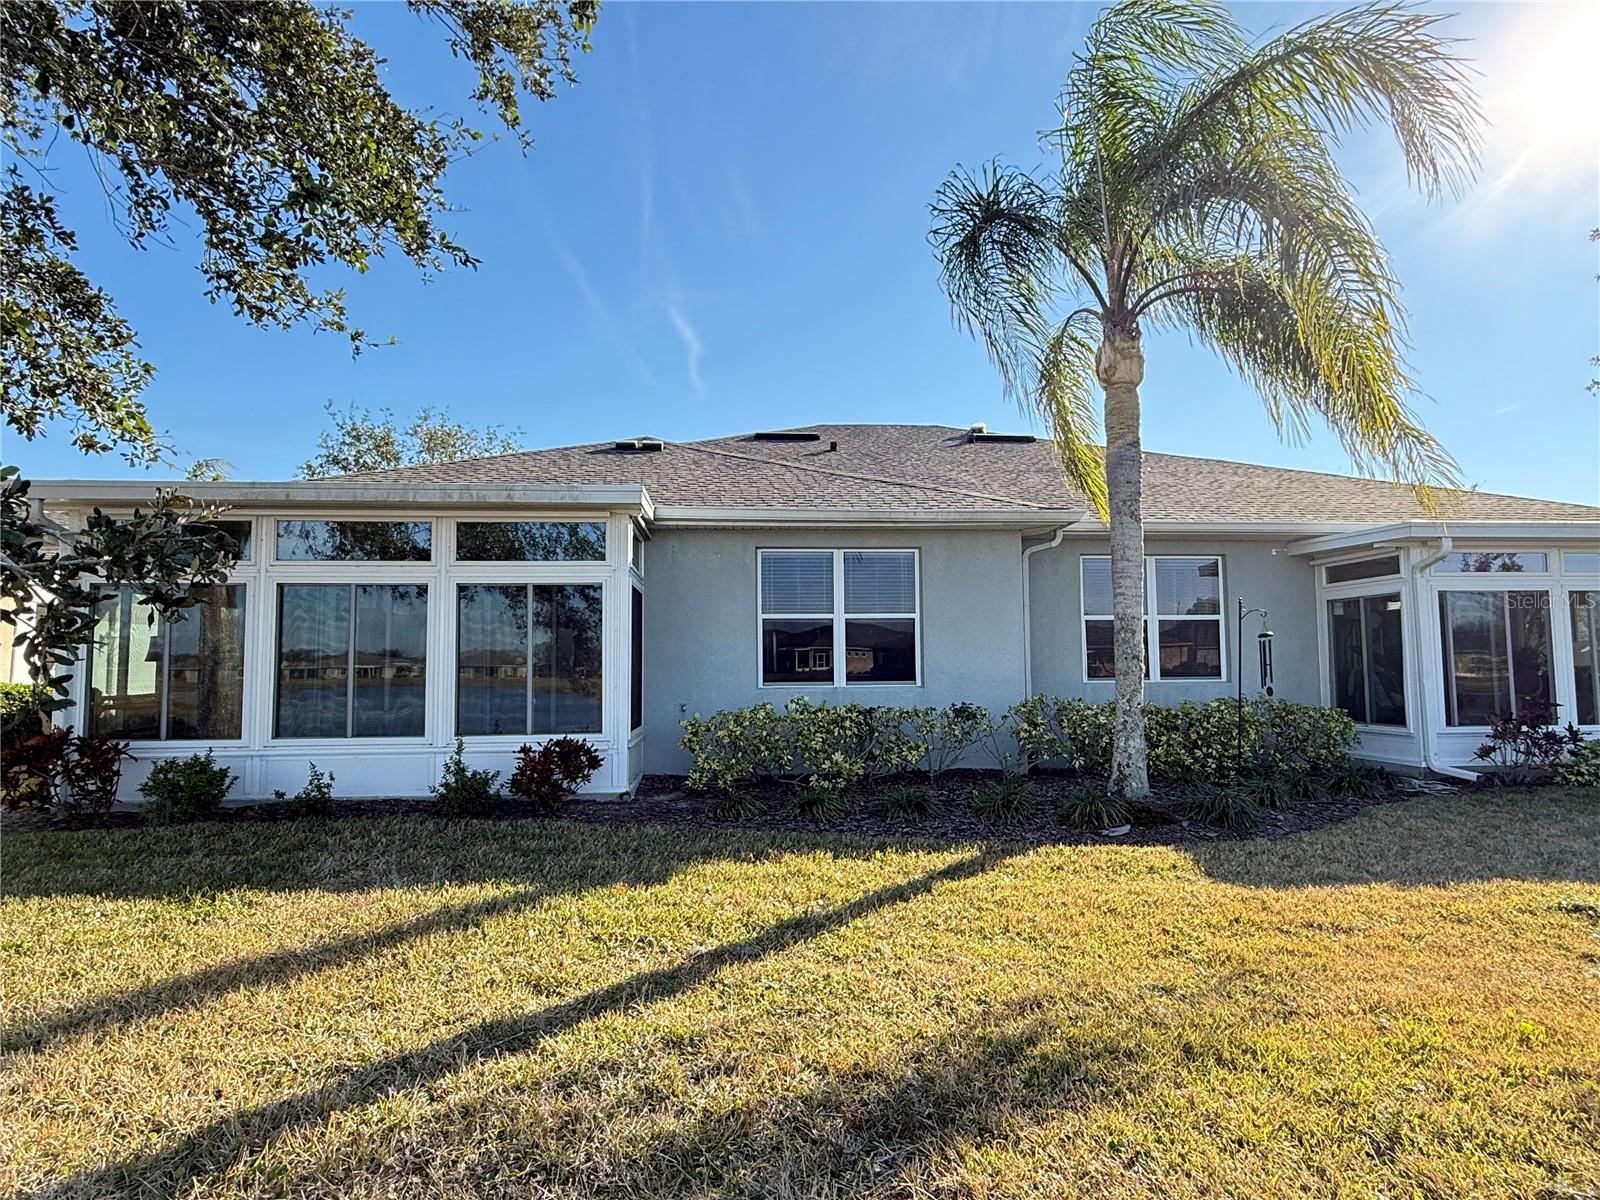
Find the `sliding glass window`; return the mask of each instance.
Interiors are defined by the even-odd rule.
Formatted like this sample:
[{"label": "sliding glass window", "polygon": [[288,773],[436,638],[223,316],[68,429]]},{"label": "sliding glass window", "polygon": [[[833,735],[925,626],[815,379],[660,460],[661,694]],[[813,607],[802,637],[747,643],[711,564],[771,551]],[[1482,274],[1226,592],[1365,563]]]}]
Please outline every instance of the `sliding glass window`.
[{"label": "sliding glass window", "polygon": [[1394,594],[1328,600],[1331,692],[1334,705],[1348,713],[1353,720],[1361,724],[1402,726],[1406,724],[1401,596]]},{"label": "sliding glass window", "polygon": [[1496,716],[1519,713],[1529,702],[1554,703],[1550,610],[1548,591],[1445,591],[1439,593],[1440,624],[1447,723],[1452,726],[1482,726]]},{"label": "sliding glass window", "polygon": [[1600,590],[1574,590],[1569,593],[1569,608],[1574,674],[1575,702],[1575,719],[1579,725],[1600,725]]},{"label": "sliding glass window", "polygon": [[464,736],[515,736],[602,732],[602,684],[603,590],[601,584],[465,584],[458,587],[457,735]]},{"label": "sliding glass window", "polygon": [[295,584],[279,584],[278,686],[275,715],[276,738],[421,737],[425,731],[427,616],[427,585]]},{"label": "sliding glass window", "polygon": [[87,723],[94,735],[129,740],[230,740],[242,736],[245,611],[245,585],[221,585],[203,589],[198,603],[165,621],[127,586],[111,592],[97,614],[94,641],[89,650]]}]

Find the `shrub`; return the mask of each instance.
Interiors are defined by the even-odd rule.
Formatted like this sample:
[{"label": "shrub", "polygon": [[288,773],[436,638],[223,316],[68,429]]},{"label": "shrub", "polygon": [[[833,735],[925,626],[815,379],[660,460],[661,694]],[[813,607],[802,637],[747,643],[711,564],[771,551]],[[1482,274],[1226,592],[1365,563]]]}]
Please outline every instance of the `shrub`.
[{"label": "shrub", "polygon": [[[1259,743],[1254,752],[1255,769],[1260,772],[1307,773],[1328,772],[1351,763],[1350,747],[1356,737],[1355,722],[1341,709],[1262,698],[1251,702],[1259,727]],[[1252,754],[1247,732],[1247,761]]]},{"label": "shrub", "polygon": [[985,783],[974,795],[972,805],[974,812],[985,819],[1000,823],[1013,823],[1029,815],[1034,807],[1031,782],[1025,775],[1005,774],[1001,778]]},{"label": "shrub", "polygon": [[1195,783],[1186,789],[1179,804],[1179,811],[1190,820],[1234,831],[1245,831],[1253,828],[1259,823],[1260,811],[1252,801],[1236,788],[1212,783]]},{"label": "shrub", "polygon": [[7,742],[0,756],[0,787],[6,809],[32,808],[51,809],[57,802],[60,786],[66,770],[72,742],[71,728],[56,728]]},{"label": "shrub", "polygon": [[[1264,698],[1246,702],[1241,713],[1236,700],[1188,701],[1175,706],[1145,705],[1148,768],[1151,779],[1167,783],[1220,782],[1238,777],[1241,733],[1244,771],[1260,775],[1324,772],[1349,761],[1349,747],[1355,736],[1354,724],[1343,711]],[[1114,702],[1092,705],[1077,699],[1034,696],[1013,707],[1006,715],[1022,755],[1031,764],[1060,760],[1079,772],[1104,777],[1110,774],[1115,712]]]},{"label": "shrub", "polygon": [[1577,727],[1570,724],[1563,730],[1555,729],[1556,706],[1543,700],[1529,698],[1522,701],[1518,713],[1492,716],[1486,740],[1475,751],[1474,758],[1496,768],[1503,780],[1536,774],[1556,766],[1582,744],[1583,738]]},{"label": "shrub", "polygon": [[469,768],[464,761],[464,741],[458,738],[453,752],[443,767],[440,782],[432,787],[431,791],[441,810],[450,816],[475,816],[491,814],[495,809],[498,796],[496,785],[500,773],[486,769],[480,770]]},{"label": "shrub", "polygon": [[160,824],[171,824],[205,819],[215,816],[236,780],[232,771],[215,763],[213,752],[157,761],[138,790],[146,798],[142,810],[148,820]]},{"label": "shrub", "polygon": [[9,751],[16,742],[43,732],[43,714],[39,704],[39,694],[32,685],[24,683],[0,683],[0,746]]},{"label": "shrub", "polygon": [[694,760],[686,784],[691,790],[727,792],[737,791],[750,783],[787,773],[793,757],[783,720],[771,704],[765,703],[748,708],[720,711],[705,719],[698,714],[680,723],[685,732],[680,745]]},{"label": "shrub", "polygon": [[930,780],[935,780],[964,761],[993,731],[994,723],[987,709],[976,704],[956,703],[943,708],[923,707],[902,710],[903,724],[911,741],[915,743],[917,754],[912,765],[920,764],[928,773]]},{"label": "shrub", "polygon": [[78,814],[104,815],[115,805],[122,772],[122,760],[132,758],[128,743],[90,736],[73,738],[64,764],[61,806],[65,811]]},{"label": "shrub", "polygon": [[915,818],[926,817],[934,811],[935,803],[930,787],[918,785],[906,785],[890,789],[881,797],[885,814],[893,818]]},{"label": "shrub", "polygon": [[297,818],[320,817],[331,816],[334,810],[333,785],[336,777],[330,772],[324,773],[312,762],[308,762],[308,781],[291,799],[281,791],[274,793],[278,799],[287,801],[288,811]]},{"label": "shrub", "polygon": [[1586,740],[1581,738],[1571,745],[1565,758],[1555,766],[1554,778],[1557,783],[1573,787],[1600,788],[1600,738]]},{"label": "shrub", "polygon": [[923,753],[920,743],[905,732],[907,710],[886,707],[870,708],[853,703],[832,706],[796,696],[787,703],[782,722],[799,768],[807,773],[806,790],[828,798],[824,803],[832,810],[853,789],[868,781],[901,772],[915,765]]},{"label": "shrub", "polygon": [[553,812],[563,800],[581,788],[603,766],[604,758],[585,740],[566,736],[550,739],[537,748],[525,744],[518,750],[518,764],[508,783],[509,794],[527,801],[539,812]]},{"label": "shrub", "polygon": [[1093,705],[1080,699],[1034,696],[1012,707],[1005,716],[1018,747],[1029,766],[1059,760],[1075,771],[1103,776],[1110,773],[1114,704]]},{"label": "shrub", "polygon": [[1130,809],[1121,799],[1110,795],[1101,788],[1090,785],[1081,785],[1071,789],[1065,796],[1058,812],[1060,823],[1072,828],[1090,830],[1103,830],[1126,824],[1130,818]]}]

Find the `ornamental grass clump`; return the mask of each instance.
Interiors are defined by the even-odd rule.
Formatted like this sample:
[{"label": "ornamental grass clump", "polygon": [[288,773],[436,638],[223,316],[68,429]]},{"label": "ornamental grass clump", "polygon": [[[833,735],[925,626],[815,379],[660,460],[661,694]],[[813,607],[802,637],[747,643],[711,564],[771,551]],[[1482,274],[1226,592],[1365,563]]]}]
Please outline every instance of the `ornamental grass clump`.
[{"label": "ornamental grass clump", "polygon": [[1207,783],[1191,784],[1184,792],[1177,806],[1181,815],[1192,821],[1235,832],[1244,832],[1255,828],[1260,822],[1261,812],[1255,803],[1236,787]]},{"label": "ornamental grass clump", "polygon": [[1131,814],[1128,805],[1120,799],[1109,795],[1103,788],[1090,785],[1080,785],[1071,789],[1064,797],[1058,810],[1058,819],[1063,826],[1081,830],[1105,830],[1128,824]]},{"label": "ornamental grass clump", "polygon": [[984,783],[973,796],[972,807],[975,814],[991,822],[1009,824],[1020,822],[1033,812],[1034,798],[1030,780],[1023,774],[1004,774],[1000,778]]}]

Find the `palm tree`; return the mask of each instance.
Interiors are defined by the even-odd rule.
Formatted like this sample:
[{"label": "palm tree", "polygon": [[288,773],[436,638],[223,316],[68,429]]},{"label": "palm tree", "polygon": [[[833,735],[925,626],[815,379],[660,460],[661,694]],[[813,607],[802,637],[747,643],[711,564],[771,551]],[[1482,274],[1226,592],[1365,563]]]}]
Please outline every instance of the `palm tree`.
[{"label": "palm tree", "polygon": [[[1060,128],[1046,136],[1060,167],[1043,175],[997,165],[951,174],[935,196],[931,237],[957,324],[982,341],[1009,394],[1041,417],[1059,449],[1064,471],[1110,525],[1117,719],[1110,790],[1130,798],[1148,793],[1143,716],[1144,586],[1139,388],[1143,375],[1142,331],[1180,328],[1221,355],[1258,393],[1281,436],[1300,437],[1315,414],[1338,436],[1357,470],[1410,482],[1429,503],[1430,489],[1455,486],[1454,463],[1407,408],[1410,382],[1401,357],[1404,318],[1386,254],[1334,161],[1333,149],[1350,129],[1376,123],[1392,128],[1412,182],[1432,197],[1464,188],[1477,166],[1479,114],[1462,61],[1435,29],[1443,17],[1393,5],[1373,5],[1319,17],[1255,47],[1224,7],[1208,0],[1122,0],[1098,16],[1063,86]],[[1094,382],[1103,390],[1104,453],[1094,399]]]}]

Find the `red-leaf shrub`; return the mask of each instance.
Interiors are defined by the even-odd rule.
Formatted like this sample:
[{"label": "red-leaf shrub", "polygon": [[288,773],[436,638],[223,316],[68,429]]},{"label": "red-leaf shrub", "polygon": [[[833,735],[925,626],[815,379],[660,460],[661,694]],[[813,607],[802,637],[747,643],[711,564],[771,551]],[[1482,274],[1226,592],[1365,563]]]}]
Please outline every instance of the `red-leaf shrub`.
[{"label": "red-leaf shrub", "polygon": [[541,812],[555,811],[561,801],[581,788],[603,764],[603,757],[586,741],[570,737],[558,737],[550,740],[537,747],[525,744],[518,750],[518,764],[506,787],[513,796],[526,800]]}]

